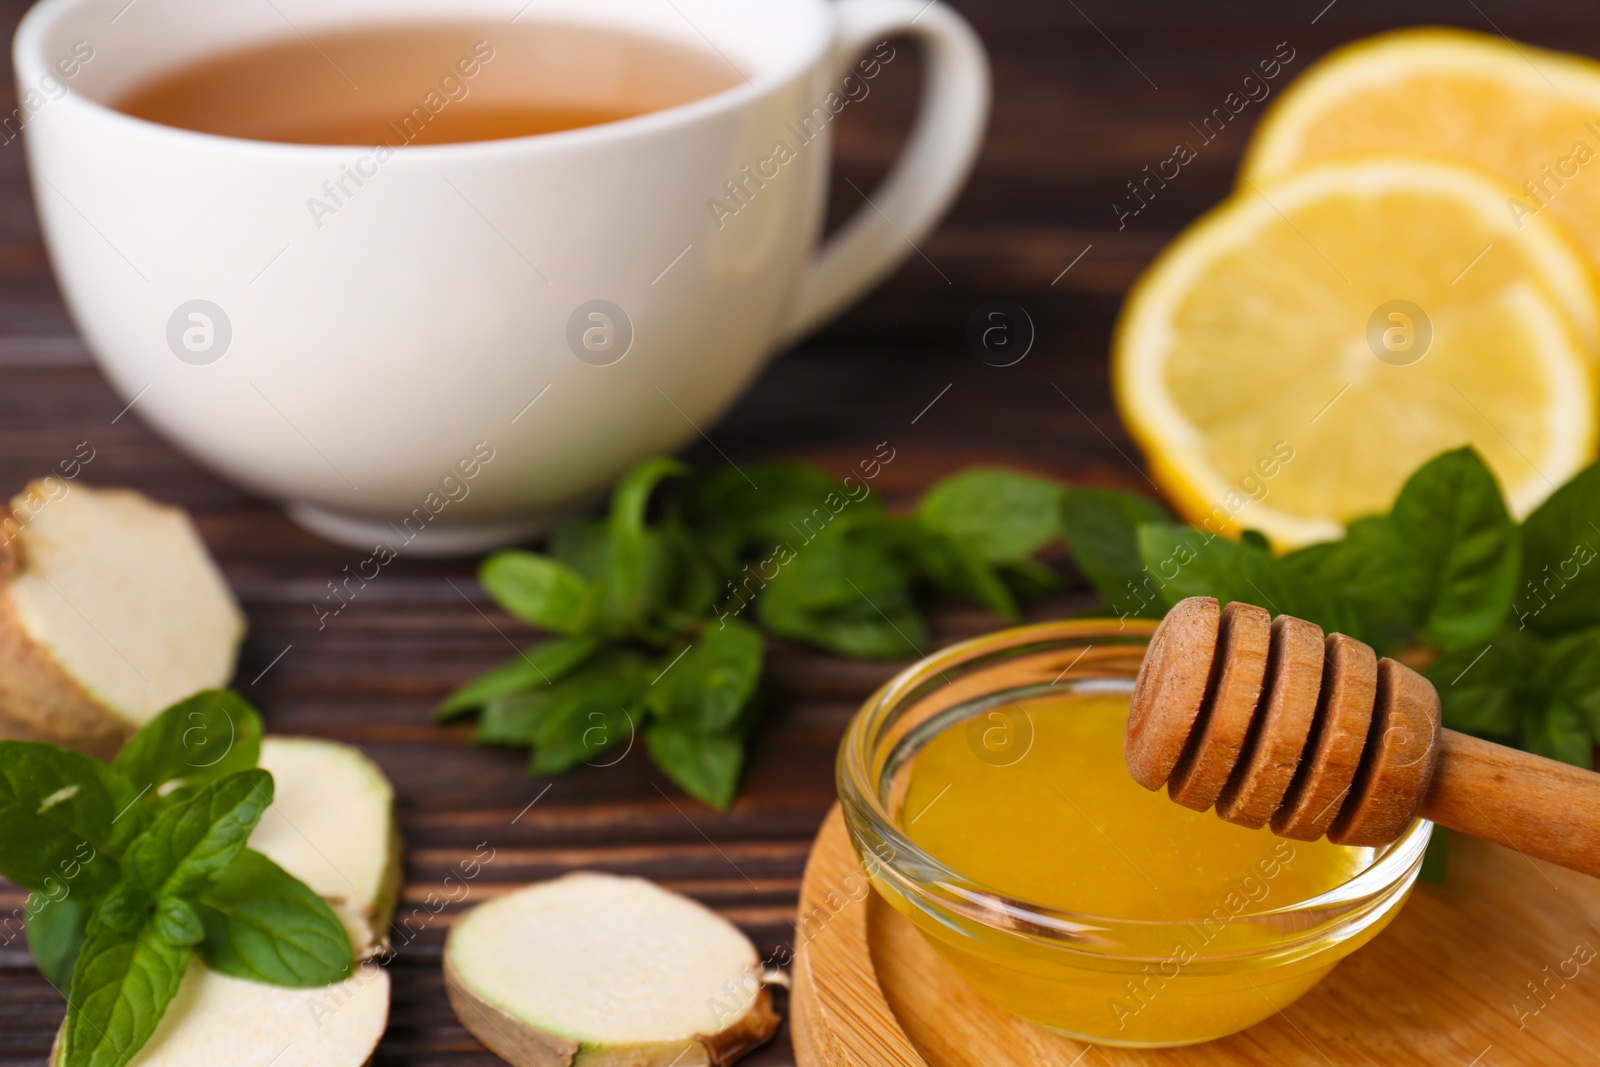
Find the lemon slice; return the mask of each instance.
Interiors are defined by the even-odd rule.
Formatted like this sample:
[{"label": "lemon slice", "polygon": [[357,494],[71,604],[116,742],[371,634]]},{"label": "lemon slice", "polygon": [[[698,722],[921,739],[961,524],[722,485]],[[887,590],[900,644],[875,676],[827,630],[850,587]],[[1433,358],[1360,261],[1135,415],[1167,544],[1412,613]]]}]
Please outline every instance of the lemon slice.
[{"label": "lemon slice", "polygon": [[1114,347],[1113,383],[1119,408],[1157,479],[1187,518],[1217,532],[1254,527],[1283,547],[1332,538],[1353,518],[1386,510],[1409,472],[1443,450],[1472,443],[1498,475],[1513,511],[1524,515],[1592,458],[1596,445],[1594,330],[1596,299],[1585,260],[1560,229],[1536,217],[1515,225],[1504,210],[1504,189],[1475,171],[1429,160],[1386,156],[1316,166],[1272,187],[1249,185],[1180,235],[1138,281],[1121,315]]},{"label": "lemon slice", "polygon": [[1478,166],[1507,184],[1502,207],[1514,221],[1548,213],[1566,225],[1594,263],[1600,265],[1600,63],[1583,57],[1547,51],[1495,37],[1460,30],[1418,29],[1385,34],[1336,50],[1289,87],[1263,117],[1241,171],[1243,178],[1262,186],[1306,165],[1357,154],[1396,152],[1444,157]]}]

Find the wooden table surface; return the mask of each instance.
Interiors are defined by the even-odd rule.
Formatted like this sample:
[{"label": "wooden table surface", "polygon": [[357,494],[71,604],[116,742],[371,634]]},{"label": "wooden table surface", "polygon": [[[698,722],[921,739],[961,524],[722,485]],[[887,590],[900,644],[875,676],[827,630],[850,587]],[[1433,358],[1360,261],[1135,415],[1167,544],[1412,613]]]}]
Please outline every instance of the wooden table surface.
[{"label": "wooden table surface", "polygon": [[[774,365],[710,436],[736,462],[805,457],[843,470],[887,440],[897,455],[877,484],[903,504],[935,478],[975,461],[1015,464],[1074,480],[1141,487],[1137,456],[1111,410],[1105,366],[1108,337],[1122,292],[1163,241],[1224,193],[1259,106],[1252,104],[1140,214],[1119,230],[1114,205],[1143,167],[1160,159],[1283,41],[1295,51],[1289,74],[1341,42],[1391,26],[1440,22],[1502,32],[1539,44],[1600,53],[1600,25],[1587,5],[1513,0],[1388,1],[1260,0],[1209,5],[1182,0],[954,0],[989,45],[996,70],[996,112],[978,172],[948,220],[890,282]],[[682,797],[636,750],[619,764],[546,781],[525,779],[521,752],[471,747],[466,730],[432,726],[430,708],[453,685],[509,655],[505,637],[529,637],[476,590],[470,564],[399,560],[322,629],[311,606],[356,554],[313,539],[264,502],[227,485],[159,440],[103,381],[63,309],[39,236],[19,142],[0,143],[0,494],[9,495],[87,442],[95,450],[86,481],[136,487],[192,511],[251,622],[236,683],[276,731],[326,736],[358,744],[394,779],[408,851],[403,911],[414,907],[482,842],[495,853],[469,900],[579,867],[646,875],[702,900],[747,930],[765,952],[786,941],[806,850],[833,796],[832,757],[843,726],[860,701],[899,665],[848,661],[780,643],[770,656],[774,695],[736,806],[719,814]],[[376,1063],[463,1066],[498,1062],[454,1021],[437,967],[450,910],[430,921],[394,960],[394,1012]],[[894,156],[915,95],[914,63],[898,64],[839,122],[840,169],[865,190]],[[20,938],[0,947],[0,1067],[42,1064],[64,1005],[35,973]],[[994,297],[1021,304],[1035,321],[1038,341],[1025,361],[1005,369],[988,366],[967,346],[967,319]],[[981,611],[948,604],[934,613],[940,645],[997,625]],[[1085,604],[1081,583],[1069,577],[1069,592],[1033,610],[1040,618]],[[793,1063],[785,1033],[746,1062],[767,1066]],[[853,210],[858,194],[836,181],[832,214]],[[26,4],[0,0],[7,35]],[[0,882],[0,913],[21,905],[21,894]],[[692,458],[721,463],[704,444]]]}]

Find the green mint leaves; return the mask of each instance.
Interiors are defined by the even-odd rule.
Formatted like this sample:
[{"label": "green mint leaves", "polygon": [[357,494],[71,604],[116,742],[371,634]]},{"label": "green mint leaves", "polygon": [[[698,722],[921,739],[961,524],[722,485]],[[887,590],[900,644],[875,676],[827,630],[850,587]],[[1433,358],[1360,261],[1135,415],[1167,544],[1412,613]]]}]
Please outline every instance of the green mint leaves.
[{"label": "green mint leaves", "polygon": [[240,851],[272,799],[274,785],[270,773],[253,768],[221,779],[191,795],[166,806],[128,849],[123,865],[124,887],[156,899],[192,896],[210,886]]},{"label": "green mint leaves", "polygon": [[1160,618],[1166,607],[1147,578],[1137,533],[1140,526],[1172,523],[1172,518],[1161,505],[1143,496],[1111,490],[1087,488],[1068,488],[1062,507],[1062,531],[1081,572],[1105,599],[1111,612],[1121,618]]},{"label": "green mint leaves", "polygon": [[1578,765],[1590,766],[1600,723],[1600,570],[1600,465],[1591,466],[1556,492],[1520,526],[1511,518],[1492,474],[1471,448],[1442,454],[1417,470],[1403,486],[1389,514],[1356,520],[1341,539],[1276,556],[1258,539],[1247,536],[1236,541],[1172,522],[1143,497],[1102,490],[1068,490],[1063,527],[1079,566],[1119,617],[1159,617],[1175,602],[1192,594],[1247,601],[1348,634],[1423,667],[1440,692],[1447,726]]},{"label": "green mint leaves", "polygon": [[259,717],[236,692],[208,689],[180,702],[150,722],[124,744],[112,761],[112,768],[139,790],[149,789],[164,797],[176,789],[200,786],[257,765],[263,729]]},{"label": "green mint leaves", "polygon": [[488,559],[481,569],[480,580],[507,612],[527,623],[557,633],[567,634],[581,632],[590,622],[596,608],[590,585],[573,569],[555,560],[527,553],[503,552]]},{"label": "green mint leaves", "polygon": [[348,973],[350,951],[348,933],[326,903],[309,888],[260,853],[244,849],[193,904],[201,935],[196,939],[198,955],[211,969],[239,978],[285,987],[318,988],[340,980]]},{"label": "green mint leaves", "polygon": [[188,948],[171,945],[159,937],[153,924],[116,925],[91,917],[88,936],[79,954],[68,998],[69,1006],[58,1058],[63,1067],[123,1067],[148,1040],[177,991],[191,953]]},{"label": "green mint leaves", "polygon": [[36,892],[30,894],[25,909],[24,931],[29,951],[42,975],[59,991],[68,987],[76,960],[85,938],[90,906],[84,902],[66,895],[67,887],[63,884],[61,897],[55,898]]},{"label": "green mint leaves", "polygon": [[854,512],[844,511],[809,539],[785,542],[753,570],[749,564],[733,596],[736,610],[754,599],[758,623],[773,633],[846,655],[867,658],[911,657],[927,646],[930,633],[915,602],[913,584],[920,564],[915,526],[889,517],[876,507],[864,507]]},{"label": "green mint leaves", "polygon": [[702,735],[721,735],[732,729],[757,689],[764,658],[764,640],[756,629],[734,619],[718,627],[705,629],[699,640],[669,667],[670,683],[658,689],[658,712],[668,724]]},{"label": "green mint leaves", "polygon": [[69,1010],[57,1062],[63,1067],[124,1067],[151,1036],[176,992],[193,953],[223,973],[277,985],[318,988],[347,978],[352,962],[347,933],[326,902],[266,858],[246,848],[249,836],[273,799],[272,775],[256,767],[262,732],[258,713],[234,693],[208,690],[165,710],[130,739],[110,765],[40,743],[0,741],[0,875],[30,889],[24,929],[39,970],[67,996]]},{"label": "green mint leaves", "polygon": [[[1390,513],[1353,522],[1343,539],[1276,556],[1257,538],[1226,539],[1203,529],[1138,519],[1136,497],[1112,503],[1104,492],[1089,503],[1090,519],[1069,516],[1068,524],[1087,527],[1088,538],[1068,538],[1091,580],[1122,614],[1157,617],[1185,595],[1216,595],[1221,601],[1244,600],[1350,634],[1386,651],[1403,644],[1423,643],[1449,651],[1485,641],[1507,616],[1521,564],[1521,537],[1501,498],[1497,482],[1474,451],[1465,449],[1441,455],[1417,470],[1404,485]],[[1139,563],[1135,568],[1121,540],[1131,525]],[[1099,571],[1108,572],[1118,584],[1104,586]],[[1115,516],[1131,516],[1119,530]]]},{"label": "green mint leaves", "polygon": [[53,894],[55,887],[66,882],[85,892],[103,892],[118,880],[123,846],[132,838],[137,822],[118,827],[118,817],[136,803],[136,789],[94,759],[37,742],[0,742],[0,875],[25,888]]},{"label": "green mint leaves", "polygon": [[585,763],[604,766],[640,740],[656,765],[690,795],[721,809],[731,804],[743,765],[745,740],[755,721],[765,657],[763,630],[845,655],[882,658],[919,656],[930,640],[920,601],[933,588],[976,599],[1008,619],[1020,618],[1018,597],[1055,587],[1056,575],[1033,557],[1060,537],[1063,488],[1048,480],[996,468],[966,470],[932,487],[909,517],[888,514],[871,483],[895,456],[884,444],[843,480],[809,464],[772,463],[741,470],[695,471],[670,458],[645,461],[615,488],[608,518],[578,520],[555,532],[548,555],[508,550],[490,556],[479,571],[482,586],[510,615],[557,635],[449,694],[438,710],[441,720],[477,712],[477,742],[532,747],[530,774],[551,774]]},{"label": "green mint leaves", "polygon": [[1600,626],[1600,567],[1594,566],[1600,547],[1600,463],[1584,470],[1550,496],[1522,525],[1523,552],[1522,569],[1514,600],[1512,623],[1537,634],[1558,635]]},{"label": "green mint leaves", "polygon": [[513,695],[540,685],[548,685],[566,675],[590,657],[598,648],[601,642],[595,638],[552,639],[527,650],[501,667],[494,669],[455,691],[437,710],[442,719],[454,718],[490,703],[497,698]]},{"label": "green mint leaves", "polygon": [[806,463],[772,463],[741,470],[695,471],[672,459],[647,460],[618,483],[608,518],[576,520],[556,532],[547,555],[508,550],[489,557],[479,575],[486,590],[511,615],[557,635],[449,694],[438,710],[441,720],[476,713],[479,743],[531,746],[530,773],[540,775],[621,758],[602,754],[641,736],[653,761],[686,792],[718,808],[732,802],[759,699],[765,632],[857,658],[920,656],[931,644],[923,603],[931,591],[973,599],[1010,622],[1020,620],[1022,599],[1060,584],[1037,556],[1063,539],[1078,568],[1116,618],[1158,618],[1187,595],[1247,601],[1351,635],[1424,667],[1439,689],[1450,726],[1586,766],[1600,726],[1600,464],[1579,474],[1520,525],[1511,517],[1494,476],[1471,448],[1443,453],[1410,476],[1387,514],[1357,519],[1340,539],[1279,555],[1253,530],[1235,540],[1178,522],[1158,503],[1140,494],[1076,487],[1001,468],[970,468],[931,486],[908,515],[889,514],[871,485],[894,454],[886,445],[843,480]]},{"label": "green mint leaves", "polygon": [[993,468],[972,468],[933,486],[920,501],[915,514],[921,529],[921,561],[938,587],[979,601],[1009,621],[1021,621],[1014,588],[1017,572],[1038,576],[1042,571],[1030,568],[1036,553],[1059,537],[1063,487],[1045,479]]},{"label": "green mint leaves", "polygon": [[1441,455],[1422,467],[1405,483],[1388,518],[1392,542],[1391,571],[1412,626],[1445,650],[1466,647],[1490,638],[1507,614],[1518,579],[1521,559],[1521,536],[1501,497],[1499,485],[1474,450],[1464,449]]}]

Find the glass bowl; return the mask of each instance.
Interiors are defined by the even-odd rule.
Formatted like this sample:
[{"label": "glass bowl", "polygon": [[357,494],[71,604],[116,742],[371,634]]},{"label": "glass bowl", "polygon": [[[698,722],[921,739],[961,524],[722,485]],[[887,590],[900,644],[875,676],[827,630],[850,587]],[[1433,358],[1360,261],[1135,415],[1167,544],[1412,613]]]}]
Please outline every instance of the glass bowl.
[{"label": "glass bowl", "polygon": [[1244,1029],[1277,1013],[1314,986],[1343,958],[1375,936],[1401,908],[1418,873],[1433,825],[1419,818],[1399,840],[1374,851],[1370,864],[1343,884],[1312,898],[1259,911],[1247,892],[1185,922],[1167,922],[1073,913],[1005,896],[943,864],[912,842],[899,824],[912,760],[924,742],[955,724],[984,714],[987,725],[975,734],[996,761],[1026,742],[1027,724],[1003,713],[1007,704],[1047,695],[1129,693],[1155,624],[1140,621],[1076,620],[1011,629],[964,642],[911,665],[883,686],[855,715],[841,743],[836,783],[852,843],[875,887],[967,981],[1004,1010],[1087,1042],[1138,1047],[1176,1046],[1210,1040]]}]

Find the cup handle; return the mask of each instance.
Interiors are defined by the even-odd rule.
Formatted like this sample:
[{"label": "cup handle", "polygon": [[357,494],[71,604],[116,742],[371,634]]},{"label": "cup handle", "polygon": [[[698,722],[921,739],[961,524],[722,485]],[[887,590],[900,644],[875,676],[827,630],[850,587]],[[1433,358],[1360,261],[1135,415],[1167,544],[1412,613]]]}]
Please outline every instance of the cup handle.
[{"label": "cup handle", "polygon": [[964,183],[979,150],[987,122],[991,94],[989,65],[981,42],[965,20],[937,0],[838,0],[835,6],[837,30],[833,62],[835,74],[846,70],[869,47],[900,33],[917,37],[924,45],[927,68],[919,114],[905,148],[889,175],[851,219],[814,254],[801,280],[796,301],[780,340],[789,343],[828,319],[896,268],[941,219]]}]

